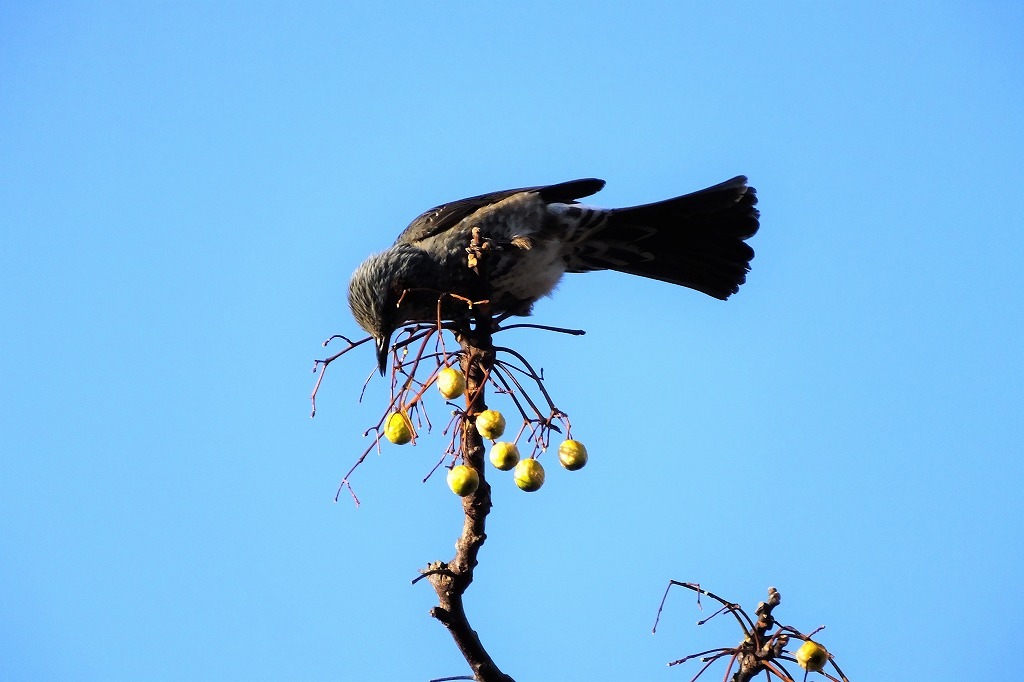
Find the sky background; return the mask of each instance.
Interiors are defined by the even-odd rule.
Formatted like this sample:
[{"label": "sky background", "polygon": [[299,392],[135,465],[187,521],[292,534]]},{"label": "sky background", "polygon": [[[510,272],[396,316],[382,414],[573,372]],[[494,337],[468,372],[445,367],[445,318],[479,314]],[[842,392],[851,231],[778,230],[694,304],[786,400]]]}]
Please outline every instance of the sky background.
[{"label": "sky background", "polygon": [[1024,407],[1024,242],[1020,196],[1024,175],[1024,10],[1019,3],[461,3],[21,2],[0,3],[0,486],[0,677],[9,680],[421,680],[468,672],[446,630],[427,615],[436,597],[416,569],[452,556],[462,508],[439,476],[420,483],[445,446],[440,432],[369,458],[352,479],[363,506],[333,495],[387,401],[382,380],[357,404],[359,388],[374,364],[364,346],[329,368],[314,420],[309,419],[310,368],[331,333],[357,334],[345,300],[349,274],[367,254],[386,247],[411,219],[434,204],[487,191],[593,176],[609,181],[593,204],[617,207],[660,200],[746,173],[758,190],[763,220],[749,282],[726,304],[685,289],[610,273],[571,276],[536,309],[535,321],[587,329],[581,339],[521,330],[504,338],[544,370],[549,390],[591,452],[588,468],[572,475],[549,462],[547,485],[529,496],[494,474],[494,507],[467,607],[473,624],[501,668],[519,680],[690,680],[700,664],[667,669],[670,659],[740,640],[725,618],[702,627],[691,594],[672,593],[657,635],[649,632],[667,580],[695,581],[753,609],[771,585],[783,592],[779,619],[805,631],[828,625],[820,637],[853,680],[1003,679],[1017,647],[1024,588],[1021,414]]}]

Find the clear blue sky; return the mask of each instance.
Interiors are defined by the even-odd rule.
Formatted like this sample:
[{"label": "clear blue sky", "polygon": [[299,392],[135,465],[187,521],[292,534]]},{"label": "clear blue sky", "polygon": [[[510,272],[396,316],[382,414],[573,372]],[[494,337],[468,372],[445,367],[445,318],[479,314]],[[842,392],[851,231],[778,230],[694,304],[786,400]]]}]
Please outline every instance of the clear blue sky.
[{"label": "clear blue sky", "polygon": [[588,329],[583,339],[514,332],[507,338],[545,370],[550,389],[591,451],[591,464],[578,475],[551,469],[544,490],[527,496],[498,478],[488,538],[466,606],[498,663],[519,680],[689,680],[697,667],[665,668],[666,661],[739,637],[726,621],[699,628],[690,596],[673,594],[658,635],[649,632],[666,581],[694,580],[753,608],[772,584],[783,592],[782,620],[807,631],[827,623],[822,638],[854,680],[1004,679],[1017,646],[1024,571],[1022,388],[1024,13],[1019,3],[473,3],[455,4],[7,2],[0,6],[0,438],[0,677],[9,680],[421,680],[467,672],[445,629],[427,616],[435,597],[427,584],[408,584],[426,562],[451,558],[462,512],[440,477],[419,483],[445,445],[440,433],[368,460],[353,481],[364,505],[332,502],[336,483],[366,443],[360,435],[381,410],[381,383],[357,406],[358,388],[374,363],[368,348],[331,367],[314,421],[307,416],[312,362],[328,334],[357,332],[344,300],[349,274],[368,253],[385,247],[417,213],[440,202],[492,190],[596,175],[609,181],[593,203],[612,207],[663,199],[746,173],[759,191],[763,218],[753,270],[740,294],[724,303],[663,284],[604,273],[567,278],[554,298],[538,305],[536,321]]}]

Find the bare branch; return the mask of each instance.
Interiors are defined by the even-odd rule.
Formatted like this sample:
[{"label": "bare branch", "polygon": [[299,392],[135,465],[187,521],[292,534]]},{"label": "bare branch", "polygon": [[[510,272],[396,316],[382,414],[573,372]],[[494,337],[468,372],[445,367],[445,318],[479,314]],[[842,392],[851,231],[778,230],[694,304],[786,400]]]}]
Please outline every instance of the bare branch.
[{"label": "bare branch", "polygon": [[494,363],[494,357],[490,337],[490,319],[485,310],[478,310],[478,322],[475,329],[459,334],[462,351],[461,362],[467,383],[465,415],[459,423],[462,456],[465,463],[477,471],[480,481],[477,491],[461,499],[465,515],[462,533],[456,543],[456,554],[450,563],[436,562],[428,566],[424,572],[438,596],[439,604],[431,610],[431,615],[446,627],[474,673],[474,680],[511,682],[511,678],[501,671],[484,648],[477,634],[470,625],[463,605],[463,595],[472,582],[478,554],[486,538],[485,521],[491,506],[490,487],[485,477],[485,453],[483,440],[474,426],[474,417],[486,408],[484,400],[484,389]]},{"label": "bare branch", "polygon": [[313,390],[310,397],[311,403],[311,418],[315,417],[316,411],[316,397],[328,365],[354,348],[369,341],[372,337],[367,337],[355,342],[342,335],[333,335],[326,340],[321,344],[325,347],[334,339],[341,339],[347,342],[348,346],[337,353],[325,359],[314,361],[313,372],[316,372],[318,367],[321,368]]},{"label": "bare branch", "polygon": [[[745,635],[749,635],[749,631],[738,613],[750,624],[750,628],[753,629],[753,623],[739,605],[727,601],[715,594],[702,588],[699,583],[692,583],[670,580],[659,607],[654,628],[652,632],[656,630],[659,618],[670,588],[674,585],[689,589],[698,593],[698,607],[699,605],[699,596],[703,594],[717,601],[725,607],[731,612],[738,622]],[[712,616],[702,622],[709,620]]]},{"label": "bare branch", "polygon": [[[743,631],[743,640],[736,647],[711,649],[673,661],[668,665],[676,665],[713,652],[713,656],[700,659],[706,663],[692,680],[699,678],[714,661],[729,655],[730,661],[722,681],[749,682],[763,672],[769,680],[774,676],[783,682],[796,682],[781,661],[796,661],[785,649],[791,637],[801,640],[809,640],[811,635],[820,631],[821,626],[807,635],[790,626],[778,624],[773,614],[774,609],[781,603],[781,596],[775,588],[769,588],[767,601],[759,603],[755,611],[758,619],[755,623],[739,605],[728,601],[694,583],[687,583],[670,580],[660,603],[652,633],[656,629],[670,589],[674,585],[689,589],[697,593],[700,607],[700,595],[709,596],[722,606],[708,617],[698,621],[698,626],[706,623],[719,614],[726,612],[732,613]],[[828,653],[830,662],[842,679],[838,679],[823,671],[819,673],[833,682],[849,682],[834,661],[832,655]],[[739,667],[730,679],[733,668],[738,662]]]}]

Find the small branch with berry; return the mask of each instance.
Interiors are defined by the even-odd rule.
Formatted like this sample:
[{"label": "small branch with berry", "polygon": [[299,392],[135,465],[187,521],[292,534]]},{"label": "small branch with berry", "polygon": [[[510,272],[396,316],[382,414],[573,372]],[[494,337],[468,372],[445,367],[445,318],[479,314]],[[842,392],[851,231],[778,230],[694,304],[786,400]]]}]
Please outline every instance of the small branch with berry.
[{"label": "small branch with berry", "polygon": [[[545,379],[521,353],[507,346],[494,347],[492,335],[509,329],[532,328],[549,332],[582,335],[584,331],[532,324],[501,325],[506,316],[491,316],[488,300],[475,300],[438,291],[437,319],[430,323],[412,323],[396,330],[390,354],[390,389],[388,405],[376,423],[363,433],[373,440],[341,479],[335,501],[346,488],[357,506],[361,504],[351,484],[351,477],[374,449],[380,454],[382,439],[396,445],[416,444],[422,431],[430,432],[432,424],[425,408],[430,389],[435,386],[453,414],[442,433],[451,436],[446,448],[422,481],[426,482],[443,465],[447,466],[447,486],[462,499],[464,522],[452,561],[429,563],[412,583],[427,579],[439,598],[430,614],[447,628],[474,674],[472,679],[505,682],[512,680],[492,660],[469,623],[463,604],[463,595],[472,582],[478,554],[486,538],[485,521],[491,507],[490,485],[486,479],[486,460],[499,471],[512,471],[515,485],[526,493],[539,490],[545,482],[545,470],[539,459],[549,449],[552,433],[564,434],[565,439],[558,447],[558,459],[565,469],[576,472],[588,462],[586,446],[572,438],[569,416],[557,407],[545,385]],[[500,411],[488,408],[484,400],[488,384],[497,395],[507,397],[522,421],[514,438],[501,441],[506,431],[506,418]],[[343,336],[332,336],[324,345],[338,338],[349,344],[334,355],[315,362],[313,370],[319,373],[311,397],[312,415],[316,415],[316,400],[328,365],[371,338],[355,341]],[[488,244],[474,242],[470,251],[474,270],[486,267]],[[442,319],[442,304],[449,305],[452,301],[464,303],[466,312],[453,319]],[[459,349],[450,352],[445,343],[445,334],[453,334]],[[520,456],[519,442],[527,445],[528,457]],[[485,454],[485,440],[492,441],[489,456]],[[451,402],[464,397],[464,407]]]},{"label": "small branch with berry", "polygon": [[[506,431],[506,417],[501,411],[485,409],[476,414],[451,403],[467,391],[466,373],[462,366],[468,351],[463,344],[458,351],[448,351],[443,337],[450,332],[460,344],[479,333],[469,331],[465,324],[448,323],[410,324],[397,330],[391,350],[390,399],[381,417],[364,432],[364,436],[373,435],[373,440],[342,478],[335,496],[335,501],[346,488],[358,506],[359,501],[351,485],[351,476],[375,449],[380,455],[382,438],[396,445],[416,444],[421,432],[432,430],[426,408],[428,389],[435,386],[448,405],[454,408],[446,435],[454,423],[451,445],[439,463],[449,462],[448,482],[453,491],[461,495],[472,489],[475,472],[467,470],[461,442],[456,436],[469,416],[481,435],[492,442],[489,460],[497,469],[505,471],[514,470],[514,480],[519,488],[532,493],[544,484],[545,471],[539,459],[551,446],[551,433],[565,434],[558,451],[560,464],[572,472],[586,465],[588,454],[585,446],[572,438],[570,416],[557,407],[545,385],[543,371],[537,371],[522,353],[505,346],[493,346],[489,351],[494,360],[484,369],[482,381],[469,392],[483,391],[488,384],[499,395],[507,396],[521,419],[520,426],[513,439],[500,440]],[[316,399],[329,364],[371,338],[354,341],[339,334],[325,341],[325,345],[336,339],[343,339],[348,345],[330,357],[314,361],[314,369],[319,374],[311,396],[312,416],[316,415]],[[490,320],[490,335],[512,328],[534,328],[547,331],[577,335],[585,332],[541,325],[512,325],[500,328],[485,313],[484,318]],[[486,310],[486,302],[473,302],[472,312],[481,313]],[[520,453],[521,442],[528,444],[525,459]],[[427,481],[436,470],[436,465],[423,480]]]},{"label": "small branch with berry", "polygon": [[[776,678],[782,682],[796,682],[796,678],[784,666],[783,661],[797,663],[804,671],[802,679],[806,682],[809,674],[815,673],[835,682],[849,682],[829,652],[819,643],[811,638],[825,627],[820,627],[806,634],[790,626],[778,624],[773,611],[781,602],[781,594],[774,588],[769,588],[767,601],[759,603],[755,611],[756,621],[751,618],[740,605],[726,600],[694,583],[670,580],[659,606],[652,632],[656,632],[669,592],[674,585],[696,592],[698,608],[702,610],[701,595],[706,596],[722,606],[696,624],[703,625],[722,613],[730,613],[743,631],[743,640],[736,647],[720,647],[689,655],[667,664],[672,667],[699,658],[704,664],[690,682],[695,682],[718,660],[728,661],[723,680],[727,680],[733,671],[732,682],[747,682],[763,672],[768,680]],[[793,652],[786,649],[793,639],[803,643]],[[838,678],[825,671],[826,665],[831,665]]]}]

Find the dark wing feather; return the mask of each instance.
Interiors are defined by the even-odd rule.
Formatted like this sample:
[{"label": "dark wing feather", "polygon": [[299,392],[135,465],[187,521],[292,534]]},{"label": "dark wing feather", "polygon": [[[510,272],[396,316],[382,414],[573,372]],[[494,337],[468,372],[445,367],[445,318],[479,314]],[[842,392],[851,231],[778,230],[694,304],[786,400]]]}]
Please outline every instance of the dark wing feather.
[{"label": "dark wing feather", "polygon": [[414,243],[445,231],[453,227],[465,218],[480,209],[522,192],[537,192],[545,202],[572,203],[577,199],[591,195],[600,190],[606,183],[602,180],[590,178],[570,181],[553,185],[503,190],[458,200],[432,208],[416,218],[397,238],[396,243]]}]

